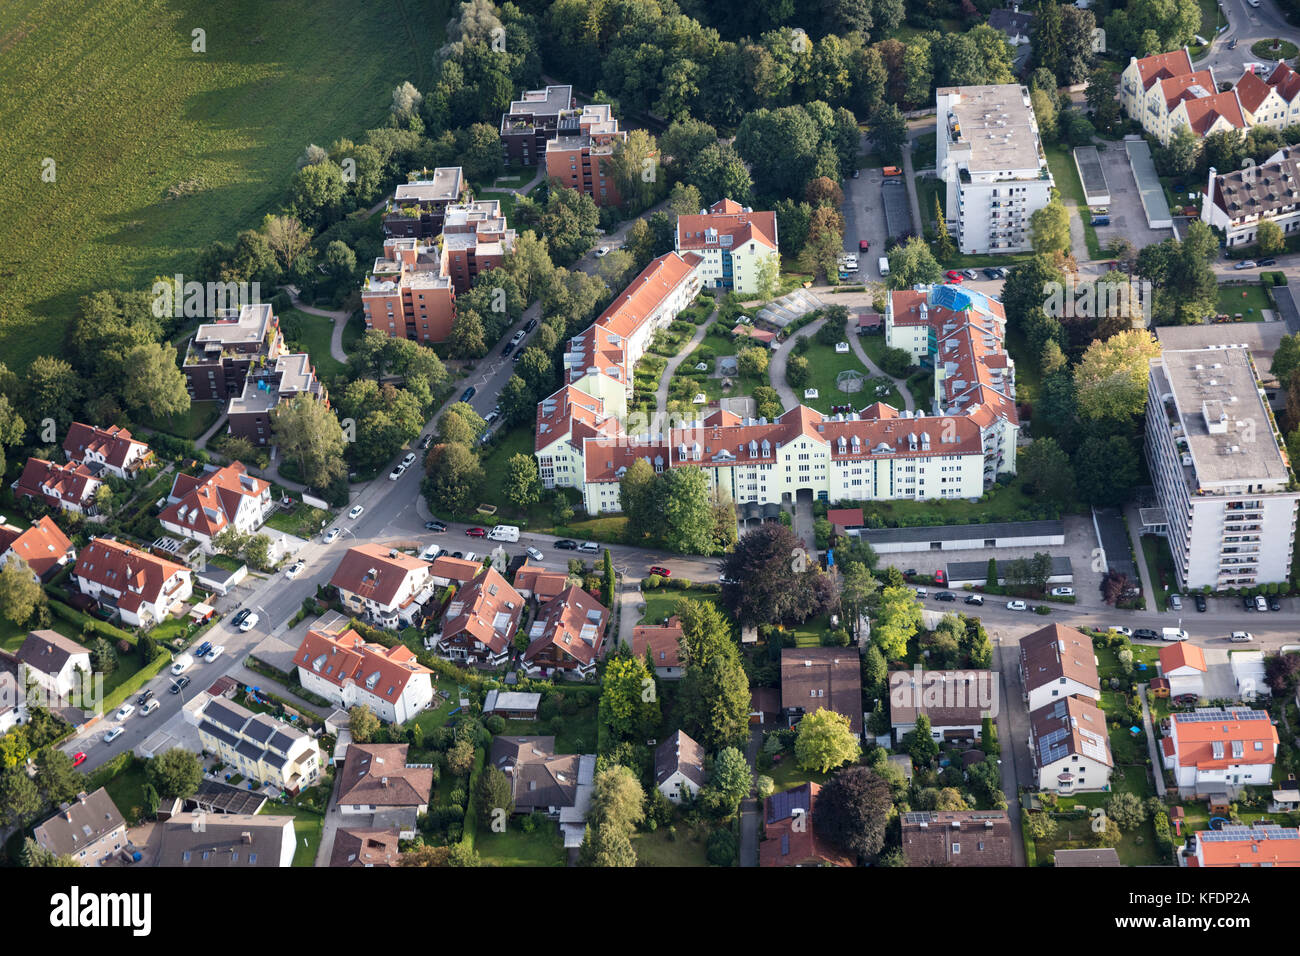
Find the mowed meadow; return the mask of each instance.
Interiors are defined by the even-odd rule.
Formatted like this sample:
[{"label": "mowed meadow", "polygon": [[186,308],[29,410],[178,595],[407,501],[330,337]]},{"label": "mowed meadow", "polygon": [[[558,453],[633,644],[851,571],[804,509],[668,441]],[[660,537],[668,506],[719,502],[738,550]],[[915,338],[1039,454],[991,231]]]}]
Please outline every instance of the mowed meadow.
[{"label": "mowed meadow", "polygon": [[[0,360],[19,371],[40,354],[59,354],[79,296],[102,287],[147,288],[155,277],[189,269],[201,247],[259,223],[283,201],[298,156],[309,142],[326,147],[339,137],[356,138],[385,119],[393,87],[407,78],[423,89],[431,79],[433,54],[443,41],[450,0],[390,0],[374,4],[345,0],[5,0],[0,5]],[[192,51],[194,29],[203,29],[207,52]],[[52,159],[53,182],[42,180]]]}]

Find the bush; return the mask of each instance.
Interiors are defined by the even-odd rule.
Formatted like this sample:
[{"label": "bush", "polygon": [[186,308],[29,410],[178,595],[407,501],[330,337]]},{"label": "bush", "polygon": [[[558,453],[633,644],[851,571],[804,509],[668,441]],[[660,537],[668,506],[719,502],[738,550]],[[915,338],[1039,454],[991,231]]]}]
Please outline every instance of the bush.
[{"label": "bush", "polygon": [[506,721],[501,715],[493,714],[486,719],[485,725],[490,733],[494,735],[499,735],[505,732],[506,726]]},{"label": "bush", "polygon": [[451,805],[462,809],[466,806],[467,798],[467,793],[465,789],[459,787],[451,791],[449,798]]},{"label": "bush", "polygon": [[709,837],[707,847],[707,857],[710,863],[717,866],[733,866],[738,852],[738,845],[735,837],[729,829],[719,829],[713,831]]}]

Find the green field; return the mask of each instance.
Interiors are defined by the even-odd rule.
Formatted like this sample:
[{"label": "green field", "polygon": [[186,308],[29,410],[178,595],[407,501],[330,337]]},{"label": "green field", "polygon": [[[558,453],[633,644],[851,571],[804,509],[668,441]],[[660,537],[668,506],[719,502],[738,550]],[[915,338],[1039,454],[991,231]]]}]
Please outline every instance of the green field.
[{"label": "green field", "polygon": [[[828,414],[833,405],[851,404],[858,408],[880,401],[899,409],[906,407],[896,387],[888,379],[878,379],[871,375],[852,349],[845,353],[837,353],[833,347],[824,345],[813,340],[803,354],[809,361],[811,372],[810,386],[818,390],[818,399],[803,399],[803,390],[795,389],[796,395],[803,404]],[[863,389],[857,392],[843,392],[837,387],[837,375],[845,370],[855,370],[863,375]],[[880,386],[884,389],[878,393],[875,386]]]},{"label": "green field", "polygon": [[1220,285],[1216,307],[1218,313],[1231,315],[1241,314],[1244,321],[1262,321],[1262,310],[1273,308],[1262,285],[1239,285],[1238,286]]},{"label": "green field", "polygon": [[331,355],[331,344],[334,322],[328,317],[310,314],[296,309],[290,309],[281,314],[281,321],[283,326],[287,317],[294,319],[298,325],[299,331],[295,340],[287,343],[291,350],[302,350],[308,353],[320,379],[327,382],[346,371],[346,366]]},{"label": "green field", "polygon": [[[404,0],[360,10],[348,0],[280,0],[274,4],[244,0],[202,6],[171,0],[10,0],[0,8],[0,169],[0,210],[0,354],[11,368],[25,368],[36,355],[58,353],[79,296],[104,286],[147,288],[156,276],[191,270],[198,250],[217,239],[228,240],[282,205],[297,157],[309,142],[327,147],[340,137],[356,137],[385,120],[393,86],[408,79],[424,90],[431,80],[433,52],[442,40],[450,0]],[[193,29],[205,30],[206,53],[193,52]]]}]

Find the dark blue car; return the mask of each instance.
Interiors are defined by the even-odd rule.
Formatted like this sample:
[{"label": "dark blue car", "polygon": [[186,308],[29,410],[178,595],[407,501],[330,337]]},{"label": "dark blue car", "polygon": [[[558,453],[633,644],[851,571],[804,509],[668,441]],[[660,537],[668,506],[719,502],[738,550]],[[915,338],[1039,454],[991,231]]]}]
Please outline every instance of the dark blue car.
[{"label": "dark blue car", "polygon": [[473,398],[476,393],[476,388],[473,386],[469,386],[462,395],[461,401],[467,403]]}]

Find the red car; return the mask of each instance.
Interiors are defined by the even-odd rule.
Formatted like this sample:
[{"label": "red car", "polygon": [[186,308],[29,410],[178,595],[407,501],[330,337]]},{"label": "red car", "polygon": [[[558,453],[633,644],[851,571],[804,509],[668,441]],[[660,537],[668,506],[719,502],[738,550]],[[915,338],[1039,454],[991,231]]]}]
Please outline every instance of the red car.
[{"label": "red car", "polygon": [[934,575],[934,581],[936,585],[947,585],[946,572],[942,569],[937,569]]},{"label": "red car", "polygon": [[87,755],[83,752],[78,752],[74,755],[72,766],[77,767],[87,759]]},{"label": "red car", "polygon": [[947,280],[952,283],[959,284],[963,282],[963,277],[961,273],[955,270],[949,270],[945,275]]},{"label": "red car", "polygon": [[869,240],[859,240],[859,248],[860,252],[865,252],[869,250]]},{"label": "red car", "polygon": [[650,574],[659,576],[665,578],[671,577],[671,572],[668,568],[660,566],[652,566],[648,569]]},{"label": "red car", "polygon": [[487,533],[485,529],[480,527],[473,528],[466,529],[466,535],[470,537],[482,538],[486,536]]}]

